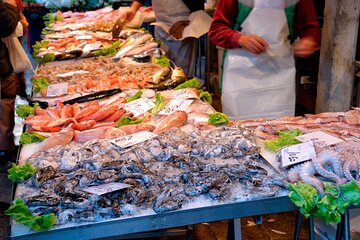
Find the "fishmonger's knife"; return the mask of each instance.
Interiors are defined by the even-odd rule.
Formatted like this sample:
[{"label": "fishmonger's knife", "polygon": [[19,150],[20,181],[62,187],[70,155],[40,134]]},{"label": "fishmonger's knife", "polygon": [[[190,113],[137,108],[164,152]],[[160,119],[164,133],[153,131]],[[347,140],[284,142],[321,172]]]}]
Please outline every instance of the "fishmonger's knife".
[{"label": "fishmonger's knife", "polygon": [[112,37],[113,39],[117,39],[119,36],[119,35],[126,23],[126,20],[122,18],[118,18],[114,25],[112,29]]}]

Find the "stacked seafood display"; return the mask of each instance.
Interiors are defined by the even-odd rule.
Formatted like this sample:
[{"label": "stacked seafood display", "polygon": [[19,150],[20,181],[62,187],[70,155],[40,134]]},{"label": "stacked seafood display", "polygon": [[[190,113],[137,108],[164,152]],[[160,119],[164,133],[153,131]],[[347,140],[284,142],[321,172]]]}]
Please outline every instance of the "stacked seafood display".
[{"label": "stacked seafood display", "polygon": [[[37,58],[42,62],[50,62],[58,60],[62,60],[71,59],[79,57],[96,57],[102,55],[113,55],[118,51],[122,51],[115,57],[118,59],[123,56],[132,56],[158,47],[158,44],[153,41],[152,36],[147,37],[146,30],[140,28],[142,21],[135,25],[130,22],[128,26],[137,28],[127,28],[115,37],[110,33],[113,25],[120,12],[113,10],[110,6],[105,8],[94,11],[83,13],[70,12],[62,13],[60,12],[47,14],[44,18],[46,27],[43,31],[43,40],[36,43],[33,47],[33,56]],[[154,12],[150,9],[142,9],[143,14],[148,15]],[[137,34],[141,36],[134,37]]]},{"label": "stacked seafood display", "polygon": [[[34,214],[56,213],[59,225],[69,222],[91,222],[106,219],[139,214],[150,209],[155,213],[171,211],[191,206],[194,201],[204,201],[205,206],[210,201],[221,203],[249,200],[274,196],[280,192],[283,186],[281,176],[259,159],[259,153],[254,141],[252,132],[242,128],[234,127],[219,127],[212,130],[200,130],[193,128],[189,131],[185,129],[174,128],[144,142],[125,148],[118,146],[115,142],[107,140],[101,141],[89,141],[84,144],[73,143],[38,152],[28,158],[27,162],[38,168],[36,175],[25,182],[18,185],[16,196],[25,200],[26,204]],[[124,183],[130,185],[125,189],[100,195],[86,193],[86,188],[112,182]]]}]

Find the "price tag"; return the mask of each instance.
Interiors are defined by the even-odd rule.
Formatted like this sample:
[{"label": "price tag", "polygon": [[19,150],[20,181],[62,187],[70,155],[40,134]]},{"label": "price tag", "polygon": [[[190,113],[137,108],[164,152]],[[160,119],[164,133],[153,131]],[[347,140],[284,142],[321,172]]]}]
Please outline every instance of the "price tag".
[{"label": "price tag", "polygon": [[58,77],[67,77],[75,75],[81,75],[89,73],[88,71],[80,70],[76,70],[78,71],[74,71],[61,74],[55,75]]},{"label": "price tag", "polygon": [[193,89],[186,88],[184,89],[180,89],[175,91],[174,93],[175,99],[195,99],[199,97],[195,94]]},{"label": "price tag", "polygon": [[76,40],[88,40],[94,38],[90,35],[82,35],[80,36],[76,36]]},{"label": "price tag", "polygon": [[142,131],[136,133],[124,136],[111,140],[110,142],[119,146],[122,148],[126,148],[145,141],[155,137],[157,136],[157,134],[150,132],[146,131]]},{"label": "price tag", "polygon": [[316,151],[315,153],[314,143],[310,141],[311,142],[307,142],[291,146],[281,149],[281,158],[282,166],[285,167],[291,165],[309,160],[315,157],[316,157]]},{"label": "price tag", "polygon": [[139,116],[143,114],[151,109],[155,107],[155,105],[150,99],[146,98],[141,98],[136,100],[135,100],[125,104],[124,109],[133,113],[135,117]]},{"label": "price tag", "polygon": [[194,100],[189,100],[173,99],[165,106],[163,110],[158,113],[164,115],[169,115],[176,111],[184,111],[190,106],[193,101]]},{"label": "price tag", "polygon": [[52,97],[66,95],[68,91],[68,83],[60,83],[58,84],[53,84],[48,86],[47,88],[47,92],[46,96],[48,97]]},{"label": "price tag", "polygon": [[316,131],[318,132],[314,132],[295,137],[298,140],[302,142],[307,142],[311,141],[315,143],[317,145],[323,147],[330,145],[336,144],[341,142],[344,140],[335,137],[331,135],[321,131]]},{"label": "price tag", "polygon": [[132,185],[124,184],[125,183],[112,182],[114,183],[110,183],[94,186],[83,189],[82,190],[89,193],[98,195],[102,195],[108,193],[116,191],[130,187]]}]

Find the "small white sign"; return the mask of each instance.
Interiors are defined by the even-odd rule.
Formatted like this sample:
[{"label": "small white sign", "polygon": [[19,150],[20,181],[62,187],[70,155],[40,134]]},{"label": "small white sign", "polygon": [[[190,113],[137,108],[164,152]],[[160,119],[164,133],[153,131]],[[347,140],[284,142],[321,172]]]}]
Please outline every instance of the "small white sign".
[{"label": "small white sign", "polygon": [[186,111],[186,109],[190,106],[193,101],[194,100],[189,100],[173,99],[165,106],[163,110],[158,113],[164,115],[169,115],[176,111]]},{"label": "small white sign", "polygon": [[109,183],[96,186],[89,187],[81,190],[92,194],[101,195],[112,192],[127,188],[128,188],[132,185],[124,184],[125,183],[112,182],[114,183]]},{"label": "small white sign", "polygon": [[124,136],[111,140],[110,141],[110,142],[119,146],[122,148],[126,148],[145,141],[155,137],[157,136],[157,134],[150,132],[146,131],[143,131]]},{"label": "small white sign", "polygon": [[94,38],[90,35],[82,35],[80,36],[76,36],[76,40],[88,40]]},{"label": "small white sign", "polygon": [[47,92],[46,96],[48,97],[52,97],[66,95],[68,92],[68,83],[60,83],[58,84],[53,84],[48,86],[47,88]]},{"label": "small white sign", "polygon": [[74,71],[61,74],[55,75],[58,77],[67,77],[75,75],[81,75],[89,73],[88,71],[80,70],[76,70],[78,71]]},{"label": "small white sign", "polygon": [[175,99],[195,99],[199,97],[195,94],[195,93],[193,89],[190,88],[187,88],[183,89],[175,90],[174,95]]},{"label": "small white sign", "polygon": [[282,167],[284,167],[302,162],[309,160],[317,156],[315,151],[314,144],[311,140],[310,142],[306,142],[304,143],[298,144],[281,149],[281,157]]},{"label": "small white sign", "polygon": [[318,132],[314,132],[295,137],[298,140],[302,142],[307,142],[311,141],[315,143],[317,145],[323,147],[339,143],[343,141],[344,140],[335,137],[331,135],[321,131],[316,131]]},{"label": "small white sign", "polygon": [[139,116],[143,114],[151,109],[155,107],[155,105],[150,99],[146,98],[141,98],[136,100],[135,100],[125,104],[124,109],[133,113],[135,117]]}]

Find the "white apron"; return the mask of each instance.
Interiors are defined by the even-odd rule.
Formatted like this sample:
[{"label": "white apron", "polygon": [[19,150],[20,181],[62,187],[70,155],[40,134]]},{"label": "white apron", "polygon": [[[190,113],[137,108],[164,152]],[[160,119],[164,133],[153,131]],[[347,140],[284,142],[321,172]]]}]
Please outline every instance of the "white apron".
[{"label": "white apron", "polygon": [[[155,38],[162,42],[161,48],[165,50],[169,58],[174,61],[176,65],[182,67],[185,73],[189,76],[193,76],[194,74],[195,59],[196,39],[194,38],[188,38],[181,41],[175,40],[159,27],[155,27]],[[171,26],[178,21],[187,20],[190,14],[190,10],[188,8],[182,0],[152,0],[152,6],[154,10],[157,22],[163,22],[168,25]]]},{"label": "white apron", "polygon": [[241,26],[242,28],[241,32],[245,34],[254,34],[260,36],[270,44],[267,51],[258,55],[253,54],[247,50],[240,48],[227,50],[224,65],[222,93],[222,111],[231,118],[239,120],[245,119],[268,118],[274,118],[284,116],[293,116],[295,109],[295,68],[294,57],[288,37],[289,33],[286,15],[285,14],[285,0],[254,0],[254,7]]}]

